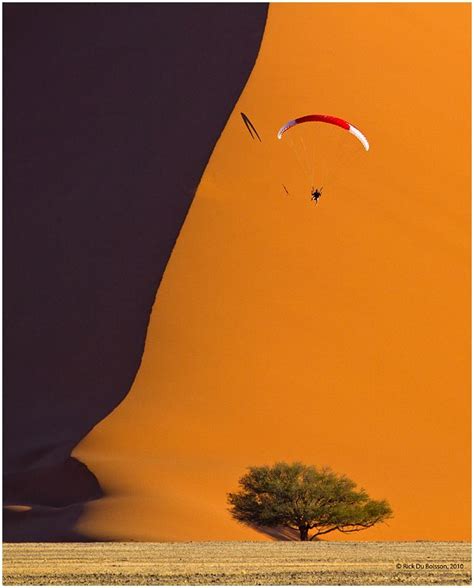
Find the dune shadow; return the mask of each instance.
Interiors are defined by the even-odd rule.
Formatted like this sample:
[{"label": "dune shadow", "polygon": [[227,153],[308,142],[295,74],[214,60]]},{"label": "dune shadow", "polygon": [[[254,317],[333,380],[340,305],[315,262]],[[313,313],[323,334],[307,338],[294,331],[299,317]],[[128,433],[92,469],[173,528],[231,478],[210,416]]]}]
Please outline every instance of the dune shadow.
[{"label": "dune shadow", "polygon": [[82,513],[82,504],[101,496],[100,484],[89,470],[70,458],[73,448],[124,399],[131,387],[141,361],[150,313],[161,278],[209,158],[253,67],[262,37],[268,8],[266,4],[188,4],[182,3],[68,4],[3,4],[4,142],[4,462],[4,495],[8,505],[32,505],[31,512],[6,511],[3,535],[7,541],[79,540],[72,529]]}]

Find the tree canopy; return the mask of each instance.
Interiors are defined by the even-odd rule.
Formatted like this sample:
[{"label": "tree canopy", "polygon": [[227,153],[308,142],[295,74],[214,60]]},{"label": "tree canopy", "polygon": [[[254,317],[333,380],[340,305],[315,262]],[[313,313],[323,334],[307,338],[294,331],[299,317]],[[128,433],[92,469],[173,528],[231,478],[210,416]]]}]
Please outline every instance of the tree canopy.
[{"label": "tree canopy", "polygon": [[239,481],[239,492],[227,494],[232,516],[239,522],[256,527],[284,527],[298,532],[302,541],[312,540],[322,535],[335,531],[350,533],[366,529],[391,517],[392,511],[386,500],[372,500],[364,489],[357,490],[357,484],[345,476],[335,473],[329,468],[318,468],[297,462],[291,464],[280,462],[272,466],[250,467],[248,472]]}]

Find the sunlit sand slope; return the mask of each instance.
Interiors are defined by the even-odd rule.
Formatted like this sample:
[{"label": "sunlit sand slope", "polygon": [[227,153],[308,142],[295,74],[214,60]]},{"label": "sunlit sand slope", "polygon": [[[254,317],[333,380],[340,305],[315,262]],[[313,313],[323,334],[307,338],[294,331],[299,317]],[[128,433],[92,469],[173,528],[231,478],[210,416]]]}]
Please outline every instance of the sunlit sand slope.
[{"label": "sunlit sand slope", "polygon": [[[226,492],[234,490],[245,467],[287,459],[328,466],[353,478],[375,498],[389,500],[396,516],[387,524],[350,536],[355,540],[465,540],[470,538],[470,5],[457,3],[313,4],[272,4],[257,65],[213,154],[168,267],[153,309],[141,368],[127,400],[89,435],[76,451],[97,473],[108,497],[92,504],[79,526],[82,532],[104,539],[179,540],[264,539],[259,534],[232,521],[226,509]],[[363,130],[372,145],[368,153],[347,133],[340,149],[354,149],[348,163],[340,166],[336,148],[325,155],[335,162],[337,174],[325,188],[318,206],[310,202],[310,186],[284,140],[276,140],[276,131],[288,118],[317,111],[344,117]],[[239,115],[246,112],[262,137],[261,143],[251,138]]]}]

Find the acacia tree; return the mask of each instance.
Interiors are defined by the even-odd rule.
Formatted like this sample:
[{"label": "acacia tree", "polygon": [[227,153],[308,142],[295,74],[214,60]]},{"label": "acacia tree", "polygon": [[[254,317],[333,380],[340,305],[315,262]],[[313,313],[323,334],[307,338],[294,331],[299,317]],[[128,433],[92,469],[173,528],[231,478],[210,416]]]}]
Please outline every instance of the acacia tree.
[{"label": "acacia tree", "polygon": [[300,463],[289,464],[281,462],[272,466],[252,467],[239,481],[240,491],[228,494],[231,515],[239,522],[256,527],[284,527],[299,532],[301,541],[310,541],[320,536],[337,530],[345,533],[349,533],[366,529],[389,518],[393,512],[386,500],[372,500],[363,489],[357,490],[355,483],[345,476],[337,474],[328,468],[320,469]]}]

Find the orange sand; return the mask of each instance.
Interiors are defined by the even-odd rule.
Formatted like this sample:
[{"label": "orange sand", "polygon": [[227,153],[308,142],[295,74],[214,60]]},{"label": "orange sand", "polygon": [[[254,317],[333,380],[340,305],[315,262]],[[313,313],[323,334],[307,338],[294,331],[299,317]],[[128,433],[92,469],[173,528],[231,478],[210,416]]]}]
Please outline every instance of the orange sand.
[{"label": "orange sand", "polygon": [[[254,71],[213,154],[168,267],[152,312],[142,364],[129,397],[80,444],[75,453],[95,471],[109,497],[90,505],[79,529],[98,538],[150,540],[213,540],[266,538],[234,522],[226,511],[226,496],[248,465],[292,459],[331,467],[354,478],[375,498],[388,498],[397,516],[388,524],[349,537],[353,540],[466,540],[470,533],[470,4],[339,4],[272,4],[262,47]],[[356,150],[349,166],[342,168],[316,208],[309,201],[308,186],[286,144],[275,139],[277,128],[286,120],[313,111],[343,116],[364,130],[372,146],[368,155],[349,134],[346,141]],[[250,140],[238,112],[247,112],[265,143]],[[285,196],[281,184],[291,185],[291,196]]]}]

